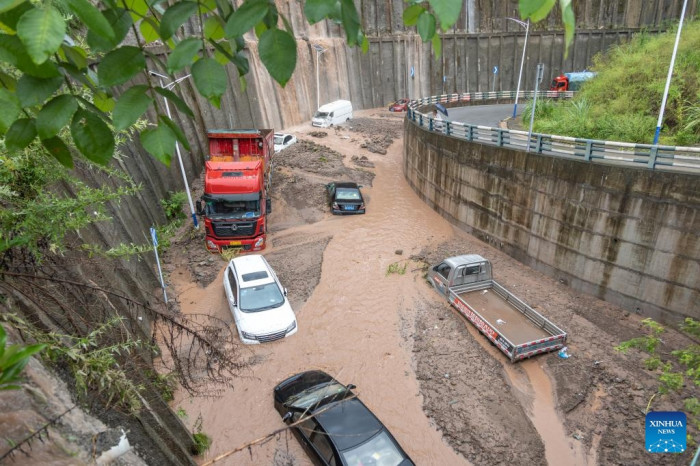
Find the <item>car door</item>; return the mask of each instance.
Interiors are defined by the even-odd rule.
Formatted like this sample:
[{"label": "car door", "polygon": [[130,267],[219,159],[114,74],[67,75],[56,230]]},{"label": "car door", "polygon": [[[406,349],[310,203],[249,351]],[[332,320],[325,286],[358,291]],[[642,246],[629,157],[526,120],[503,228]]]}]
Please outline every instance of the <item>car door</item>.
[{"label": "car door", "polygon": [[233,268],[230,264],[225,273],[224,284],[227,300],[237,326],[239,324],[238,295],[238,287]]},{"label": "car door", "polygon": [[[311,437],[319,428],[317,423],[313,418],[309,417],[308,418],[296,425],[293,429],[303,448],[312,461],[314,465],[321,466],[328,466],[329,464],[326,459],[323,458],[312,441]],[[297,422],[303,416],[299,413],[295,413],[292,419],[293,422]]]}]

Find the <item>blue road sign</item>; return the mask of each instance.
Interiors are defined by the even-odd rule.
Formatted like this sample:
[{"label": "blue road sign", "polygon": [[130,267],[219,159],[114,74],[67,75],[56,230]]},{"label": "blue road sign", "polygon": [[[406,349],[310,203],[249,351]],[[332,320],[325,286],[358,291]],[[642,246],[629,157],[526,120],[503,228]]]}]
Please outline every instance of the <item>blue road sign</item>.
[{"label": "blue road sign", "polygon": [[415,73],[414,66],[411,66],[410,71],[410,76],[413,77],[414,77]]},{"label": "blue road sign", "polygon": [[494,66],[493,70],[493,74],[497,74],[498,72],[498,67],[496,66]]}]

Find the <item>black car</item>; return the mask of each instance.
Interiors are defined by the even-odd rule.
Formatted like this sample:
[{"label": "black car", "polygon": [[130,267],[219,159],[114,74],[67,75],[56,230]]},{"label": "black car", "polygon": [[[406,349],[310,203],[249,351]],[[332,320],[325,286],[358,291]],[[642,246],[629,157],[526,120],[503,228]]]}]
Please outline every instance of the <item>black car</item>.
[{"label": "black car", "polygon": [[415,465],[387,429],[378,419],[352,392],[354,385],[345,386],[324,372],[315,370],[301,373],[284,380],[274,388],[274,404],[284,421],[289,424],[300,422],[294,426],[292,430],[315,464],[329,466],[410,466]]},{"label": "black car", "polygon": [[333,214],[365,214],[365,205],[363,197],[360,190],[361,186],[353,182],[334,182],[326,185],[330,198],[331,210]]}]

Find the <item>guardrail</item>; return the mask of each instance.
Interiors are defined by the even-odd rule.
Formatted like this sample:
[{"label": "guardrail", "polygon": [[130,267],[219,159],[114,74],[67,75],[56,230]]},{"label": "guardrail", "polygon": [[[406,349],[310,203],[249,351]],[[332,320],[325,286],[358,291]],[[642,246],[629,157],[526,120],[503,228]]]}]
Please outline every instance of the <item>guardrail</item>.
[{"label": "guardrail", "polygon": [[[700,147],[688,147],[656,145],[594,140],[536,133],[530,134],[525,131],[502,129],[436,119],[417,110],[423,106],[438,103],[481,102],[502,99],[515,99],[515,91],[464,93],[433,96],[412,101],[408,110],[407,118],[419,126],[439,133],[473,142],[525,151],[529,148],[529,152],[596,163],[606,163],[618,165],[695,174],[700,174]],[[573,92],[540,91],[537,98],[569,98],[573,96]],[[521,91],[518,98],[527,99],[534,97],[534,91]]]}]

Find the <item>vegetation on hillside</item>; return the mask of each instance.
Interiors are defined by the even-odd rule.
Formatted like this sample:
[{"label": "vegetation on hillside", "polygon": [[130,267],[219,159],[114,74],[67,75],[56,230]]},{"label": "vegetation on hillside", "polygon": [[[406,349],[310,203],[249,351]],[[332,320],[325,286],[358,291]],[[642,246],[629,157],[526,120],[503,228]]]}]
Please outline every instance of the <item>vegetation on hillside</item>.
[{"label": "vegetation on hillside", "polygon": [[[607,54],[595,57],[592,69],[598,73],[595,78],[587,82],[571,101],[566,102],[538,105],[534,129],[536,132],[602,140],[612,140],[651,144],[653,140],[677,29],[675,28],[663,34],[655,35],[640,33],[630,42],[614,47]],[[692,145],[700,143],[700,21],[695,20],[684,25],[682,32],[664,116],[660,143],[670,145]]]}]

